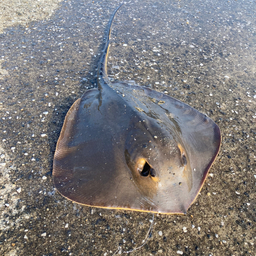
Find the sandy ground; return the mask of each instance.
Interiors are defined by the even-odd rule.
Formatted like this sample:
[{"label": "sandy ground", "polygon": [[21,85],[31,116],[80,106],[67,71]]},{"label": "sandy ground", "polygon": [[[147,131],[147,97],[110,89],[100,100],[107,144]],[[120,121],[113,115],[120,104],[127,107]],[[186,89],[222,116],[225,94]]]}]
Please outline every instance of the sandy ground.
[{"label": "sandy ground", "polygon": [[[138,85],[145,85],[185,102],[211,117],[220,127],[223,139],[221,149],[200,194],[185,216],[156,215],[152,232],[147,243],[138,251],[134,251],[132,255],[255,255],[256,231],[256,85],[255,77],[256,67],[256,40],[255,1],[160,1],[127,1],[118,14],[114,23],[109,63],[109,76],[114,79],[135,81]],[[137,247],[141,244],[151,223],[152,214],[127,211],[118,211],[86,207],[74,204],[57,193],[53,186],[51,173],[54,150],[65,115],[74,101],[95,84],[95,70],[103,42],[104,33],[109,17],[120,1],[19,1],[0,1],[0,53],[0,190],[0,255],[111,255]]]},{"label": "sandy ground", "polygon": [[33,21],[45,19],[49,18],[54,12],[58,7],[61,0],[35,0],[37,1],[29,0],[1,0],[0,5],[0,32],[1,34],[6,27],[14,26],[18,25],[27,26]]}]

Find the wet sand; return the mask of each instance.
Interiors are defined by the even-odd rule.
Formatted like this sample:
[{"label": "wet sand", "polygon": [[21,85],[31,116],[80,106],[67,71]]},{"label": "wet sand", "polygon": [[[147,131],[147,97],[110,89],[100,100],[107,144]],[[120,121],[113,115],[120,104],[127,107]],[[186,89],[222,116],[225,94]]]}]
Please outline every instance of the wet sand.
[{"label": "wet sand", "polygon": [[[132,255],[255,255],[256,223],[256,68],[256,40],[255,1],[211,1],[165,1],[157,2],[149,0],[127,2],[118,13],[114,23],[108,68],[110,79],[129,80],[165,93],[186,103],[206,114],[218,124],[222,133],[222,144],[221,149],[200,194],[185,216],[169,215],[156,215],[152,233],[147,243]],[[41,1],[33,2],[37,7],[28,7],[30,2],[21,0],[0,4],[2,26],[0,32],[0,128],[0,255],[112,255],[122,250],[126,251],[141,245],[150,225],[153,214],[125,211],[118,211],[85,207],[75,204],[59,195],[54,189],[51,175],[54,150],[66,114],[71,104],[88,89],[95,86],[96,67],[103,44],[104,32],[110,16],[120,1]]]}]

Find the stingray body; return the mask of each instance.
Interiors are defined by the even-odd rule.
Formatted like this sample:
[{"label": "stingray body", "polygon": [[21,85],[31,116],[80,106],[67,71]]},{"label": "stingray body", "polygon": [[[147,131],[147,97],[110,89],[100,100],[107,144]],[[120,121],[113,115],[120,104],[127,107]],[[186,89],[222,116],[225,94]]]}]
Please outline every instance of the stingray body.
[{"label": "stingray body", "polygon": [[193,108],[173,98],[150,89],[123,82],[110,82],[107,75],[107,59],[111,26],[117,8],[111,18],[108,27],[108,37],[98,67],[97,88],[86,91],[84,95],[73,104],[66,116],[57,144],[53,166],[53,180],[58,191],[65,197],[78,203],[94,207],[123,209],[171,214],[176,213],[185,213],[200,191],[209,170],[218,152],[221,140],[219,128],[211,119]]}]

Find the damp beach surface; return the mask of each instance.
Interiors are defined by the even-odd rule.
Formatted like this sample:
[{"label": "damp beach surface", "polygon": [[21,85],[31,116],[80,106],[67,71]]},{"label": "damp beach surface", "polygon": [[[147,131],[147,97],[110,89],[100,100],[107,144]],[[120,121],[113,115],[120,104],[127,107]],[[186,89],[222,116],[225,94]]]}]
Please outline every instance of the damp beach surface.
[{"label": "damp beach surface", "polygon": [[[220,151],[200,194],[185,216],[173,215],[156,215],[149,241],[138,251],[134,251],[132,255],[255,255],[256,231],[256,88],[255,74],[256,70],[256,40],[255,1],[180,1],[176,2],[166,1],[130,1],[125,4],[118,13],[113,24],[108,65],[109,79],[128,81],[151,88],[180,100],[206,114],[219,125],[222,135],[222,143]],[[83,207],[64,198],[54,190],[52,179],[52,162],[56,144],[66,113],[75,100],[96,84],[96,69],[104,41],[105,31],[109,18],[119,1],[52,1],[45,6],[47,1],[37,1],[30,9],[24,5],[30,2],[21,0],[7,6],[4,0],[0,4],[1,18],[0,45],[0,172],[0,255],[112,255],[122,250],[128,251],[141,245],[151,223],[152,215],[148,213]]]}]

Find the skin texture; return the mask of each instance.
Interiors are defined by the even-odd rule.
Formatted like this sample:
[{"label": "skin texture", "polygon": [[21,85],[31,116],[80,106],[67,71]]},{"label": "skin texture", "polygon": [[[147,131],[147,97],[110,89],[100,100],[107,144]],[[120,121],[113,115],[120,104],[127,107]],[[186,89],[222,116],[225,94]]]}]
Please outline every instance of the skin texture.
[{"label": "skin texture", "polygon": [[173,98],[150,89],[121,82],[111,83],[107,76],[107,59],[111,26],[115,14],[119,6],[110,19],[105,47],[98,66],[97,88],[86,91],[84,95],[73,104],[66,116],[57,145],[54,157],[53,170],[53,180],[58,191],[65,197],[78,203],[90,206],[133,210],[171,214],[176,213],[185,213],[200,191],[209,170],[219,150],[221,139],[219,128],[211,119],[189,106]]}]

